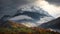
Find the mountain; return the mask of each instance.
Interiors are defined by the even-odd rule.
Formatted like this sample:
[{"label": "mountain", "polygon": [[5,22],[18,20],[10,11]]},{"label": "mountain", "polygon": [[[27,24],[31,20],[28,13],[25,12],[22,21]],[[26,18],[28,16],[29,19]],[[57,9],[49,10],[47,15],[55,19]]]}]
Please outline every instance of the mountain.
[{"label": "mountain", "polygon": [[22,24],[28,27],[35,27],[40,25],[53,19],[55,18],[50,15],[49,14],[49,13],[45,11],[41,8],[36,6],[29,6],[31,7],[27,6],[27,7],[23,7],[18,10],[13,16],[9,15],[3,15],[5,16],[1,17],[2,22],[3,21],[2,25],[3,23],[5,26],[6,21],[14,21],[14,22]]},{"label": "mountain", "polygon": [[0,27],[5,27],[9,26],[10,28],[10,26],[7,22],[8,19],[12,17],[9,15],[3,15],[5,16],[1,17],[0,22]]},{"label": "mountain", "polygon": [[24,7],[19,9],[13,17],[13,18],[8,19],[8,20],[13,21],[17,23],[20,23],[26,26],[27,24],[28,26],[27,27],[31,26],[29,27],[35,27],[49,21],[55,18],[50,15],[49,14],[49,13],[43,10],[39,7],[35,6],[31,6],[29,7]]},{"label": "mountain", "polygon": [[[15,28],[20,28],[19,30],[21,31],[21,27],[23,29],[23,32],[25,30],[26,31],[25,27],[26,28],[29,29],[28,31],[30,31],[30,29],[29,28],[31,28],[31,29],[34,28],[36,30],[41,33],[41,31],[43,32],[43,31],[47,33],[45,29],[42,29],[40,30],[41,26],[42,28],[48,28],[49,29],[49,28],[53,28],[53,27],[58,26],[58,27],[55,28],[59,28],[59,24],[55,23],[58,22],[59,23],[58,21],[60,20],[60,18],[56,19],[57,21],[53,23],[53,21],[55,21],[55,20],[53,20],[55,18],[48,14],[46,11],[43,10],[41,8],[38,8],[38,7],[33,7],[33,8],[32,7],[27,9],[25,8],[25,9],[21,9],[17,11],[16,14],[14,16],[5,15],[0,19],[0,27],[5,27],[5,28],[14,28],[13,30],[16,31],[14,30]],[[39,10],[35,9],[38,8]],[[28,9],[31,9],[31,10],[28,10]],[[50,20],[52,20],[51,22]],[[36,28],[34,28],[35,26]],[[10,29],[10,30],[13,31]],[[48,32],[50,31],[50,30]],[[27,10],[28,10],[28,11]],[[59,19],[59,20],[58,20]],[[49,22],[48,22],[49,21]],[[46,22],[47,22],[47,23]],[[39,25],[40,25],[40,26]],[[39,26],[39,27],[38,27]],[[40,27],[40,28],[39,27]],[[18,29],[17,30],[18,30]]]},{"label": "mountain", "polygon": [[[60,34],[59,32],[55,32],[47,29],[37,27],[33,27],[29,28],[23,25],[12,21],[8,21],[8,24],[10,24],[6,26],[8,26],[8,27],[0,27],[0,34],[1,34],[5,33],[4,34],[8,33],[9,34],[13,33],[14,34],[18,33],[18,34],[22,33],[21,34],[23,33],[24,34],[51,34],[49,33],[54,34]],[[11,26],[10,28],[9,25]],[[2,33],[2,32],[3,32],[3,33]]]},{"label": "mountain", "polygon": [[41,27],[46,28],[58,29],[60,29],[60,17],[58,18],[53,20],[46,23],[40,25]]}]

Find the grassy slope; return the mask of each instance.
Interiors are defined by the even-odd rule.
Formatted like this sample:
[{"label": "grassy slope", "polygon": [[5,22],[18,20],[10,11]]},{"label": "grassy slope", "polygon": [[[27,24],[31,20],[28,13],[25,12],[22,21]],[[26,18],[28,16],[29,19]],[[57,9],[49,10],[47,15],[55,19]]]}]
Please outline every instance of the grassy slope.
[{"label": "grassy slope", "polygon": [[40,29],[40,31],[37,27],[37,30],[32,29],[28,28],[24,28],[26,27],[22,28],[0,28],[0,34],[4,34],[2,33],[7,34],[11,34],[11,33],[15,34],[19,34],[20,33],[21,34],[23,33],[26,34],[24,33],[29,34],[60,34],[60,33],[55,32],[47,31],[43,29]]},{"label": "grassy slope", "polygon": [[60,34],[60,33],[56,32],[55,32],[48,30],[41,28],[36,27],[30,28],[27,27],[21,24],[10,21],[9,20],[8,24],[13,27],[9,28],[8,27],[6,28],[0,27],[0,34]]}]

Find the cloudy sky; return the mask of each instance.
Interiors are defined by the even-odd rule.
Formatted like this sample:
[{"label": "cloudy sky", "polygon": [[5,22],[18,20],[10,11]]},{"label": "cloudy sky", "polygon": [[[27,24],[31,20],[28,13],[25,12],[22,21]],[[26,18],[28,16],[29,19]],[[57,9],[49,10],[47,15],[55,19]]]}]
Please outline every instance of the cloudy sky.
[{"label": "cloudy sky", "polygon": [[34,3],[38,6],[39,6],[44,10],[48,12],[48,13],[54,17],[59,17],[60,15],[60,0],[45,0],[47,1],[42,0],[38,0]]},{"label": "cloudy sky", "polygon": [[30,1],[28,0],[0,0],[0,15],[8,14],[8,15],[12,14],[12,16],[15,12],[16,14],[17,8],[17,7],[30,3]]},{"label": "cloudy sky", "polygon": [[19,8],[19,7],[30,4],[30,5],[34,5],[33,4],[40,7],[44,10],[48,12],[48,13],[54,17],[59,17],[60,15],[60,0],[0,0],[0,16],[7,15],[7,14],[10,15],[14,15]]},{"label": "cloudy sky", "polygon": [[[44,11],[46,11],[49,16],[49,17],[44,16],[44,18],[39,19],[36,23],[38,23],[39,25],[46,22],[46,21],[48,21],[52,19],[52,17],[50,17],[50,15],[56,18],[60,17],[60,0],[0,0],[0,18],[5,15],[9,15],[12,16],[15,15],[17,11],[20,10],[20,8],[25,8],[26,9],[27,8],[28,11],[31,9],[31,10],[34,10],[34,9],[29,8],[29,7],[31,7],[31,6],[38,6],[39,8],[37,8],[35,7],[36,14],[37,13],[36,8],[38,11],[41,11],[40,13],[38,13],[39,14],[42,12],[43,15],[43,12],[45,13]],[[14,18],[11,18],[11,20],[21,20],[21,19],[28,19],[29,18],[29,19],[32,19],[34,21],[34,19],[32,18],[34,16],[34,17],[38,17],[37,14],[35,15],[35,12],[34,15],[31,17],[31,15],[30,16],[27,15],[27,16],[26,15],[19,15],[19,16],[15,17]],[[29,25],[32,25],[33,26],[33,24],[35,25],[35,22],[34,23],[29,22],[29,23],[25,23],[25,24],[28,24],[29,27],[30,27]],[[42,9],[42,10],[39,10]],[[42,10],[44,10],[42,11]],[[36,21],[36,19],[35,20]],[[27,7],[28,7],[28,8]],[[31,13],[31,12],[30,12]],[[23,13],[22,13],[23,14]],[[25,14],[26,14],[26,13]],[[28,13],[27,13],[28,14]],[[34,15],[35,15],[35,16]],[[40,18],[40,17],[39,18]],[[28,20],[29,21],[29,20]],[[24,24],[24,23],[23,24]]]}]

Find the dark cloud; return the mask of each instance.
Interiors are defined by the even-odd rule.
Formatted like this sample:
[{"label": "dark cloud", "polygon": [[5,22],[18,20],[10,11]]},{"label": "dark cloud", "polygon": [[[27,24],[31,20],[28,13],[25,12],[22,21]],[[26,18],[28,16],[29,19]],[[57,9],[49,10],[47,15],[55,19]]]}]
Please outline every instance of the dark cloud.
[{"label": "dark cloud", "polygon": [[0,0],[0,16],[5,15],[14,15],[16,13],[18,5],[19,6],[23,6],[21,5],[27,4],[31,2],[34,2],[36,0]]},{"label": "dark cloud", "polygon": [[60,2],[60,0],[47,0],[45,1],[54,2]]},{"label": "dark cloud", "polygon": [[47,1],[51,4],[58,6],[60,6],[60,0],[45,0]]}]

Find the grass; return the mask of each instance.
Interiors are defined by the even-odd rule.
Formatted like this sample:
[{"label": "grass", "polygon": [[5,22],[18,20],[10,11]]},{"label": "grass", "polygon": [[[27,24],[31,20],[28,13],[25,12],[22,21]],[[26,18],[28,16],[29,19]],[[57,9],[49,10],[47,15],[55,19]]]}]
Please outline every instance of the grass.
[{"label": "grass", "polygon": [[36,29],[38,30],[34,30],[29,28],[24,27],[22,28],[18,28],[20,27],[16,28],[12,27],[13,28],[0,28],[0,34],[60,34],[60,33],[48,31],[42,30],[43,29],[40,30]]},{"label": "grass", "polygon": [[0,28],[0,32],[8,32],[6,31],[11,32],[18,32],[16,31],[21,32],[34,32],[36,31],[28,28]]}]

